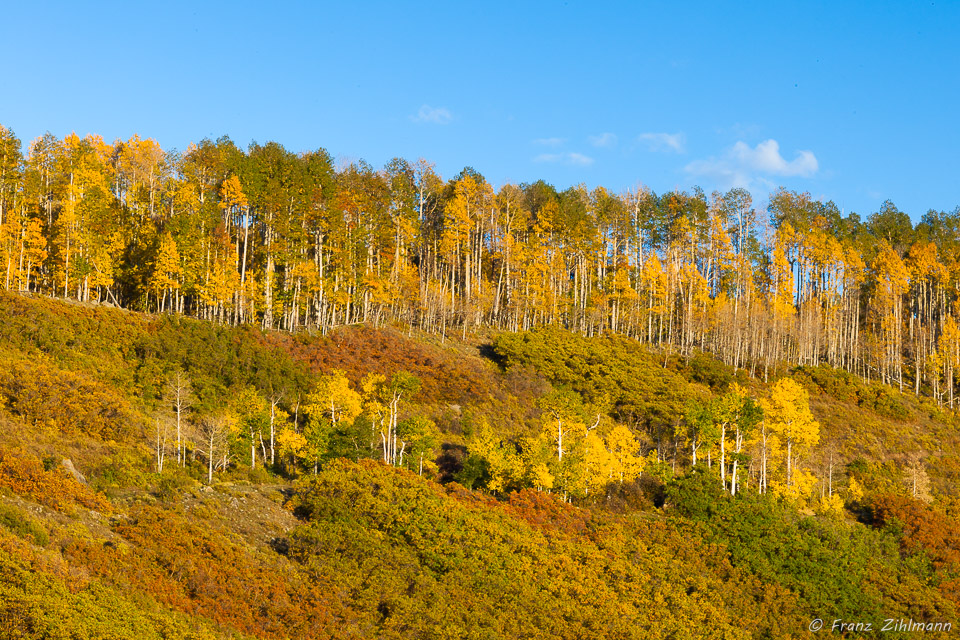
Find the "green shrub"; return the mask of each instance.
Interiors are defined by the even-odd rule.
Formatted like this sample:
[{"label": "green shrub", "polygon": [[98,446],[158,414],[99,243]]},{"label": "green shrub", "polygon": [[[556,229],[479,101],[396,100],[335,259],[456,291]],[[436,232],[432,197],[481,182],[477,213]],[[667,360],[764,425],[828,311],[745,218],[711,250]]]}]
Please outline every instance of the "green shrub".
[{"label": "green shrub", "polygon": [[175,499],[184,488],[194,486],[198,483],[187,474],[180,472],[180,469],[174,469],[173,472],[167,472],[155,475],[151,485],[151,491],[158,499],[168,501]]},{"label": "green shrub", "polygon": [[148,474],[143,471],[150,468],[150,462],[143,453],[128,449],[117,448],[102,458],[100,464],[91,475],[91,484],[95,489],[106,492],[111,489],[130,488],[137,488],[146,489],[148,485]]},{"label": "green shrub", "polygon": [[[667,488],[668,506],[673,512],[699,524],[694,530],[703,532],[707,541],[725,546],[729,551],[733,564],[749,571],[767,584],[776,583],[798,594],[806,609],[837,618],[892,616],[894,611],[907,611],[897,599],[897,592],[884,593],[881,586],[892,577],[916,590],[927,579],[902,564],[894,532],[873,530],[859,523],[848,523],[802,515],[770,495],[740,494],[735,500],[720,492],[718,479],[708,473],[698,472],[674,481]],[[943,605],[934,599],[921,605],[933,609]]]},{"label": "green shrub", "polygon": [[806,388],[811,393],[825,393],[839,400],[851,402],[859,402],[864,386],[858,378],[843,370],[834,368],[828,365],[821,364],[815,367],[807,366],[796,367],[791,373],[792,377]]},{"label": "green shrub", "polygon": [[24,539],[32,540],[33,544],[41,546],[46,546],[49,542],[49,536],[45,528],[40,523],[23,511],[11,505],[4,504],[0,504],[0,524],[18,536]]},{"label": "green shrub", "polygon": [[822,364],[815,367],[809,366],[795,367],[790,375],[812,393],[823,393],[842,401],[855,403],[880,415],[897,419],[909,418],[909,411],[897,392],[890,387],[878,382],[867,385],[861,379],[846,371]]},{"label": "green shrub", "polygon": [[909,412],[906,407],[898,396],[899,394],[889,387],[878,382],[874,382],[868,387],[864,391],[861,395],[860,405],[867,407],[881,415],[897,419],[904,419],[909,417]]},{"label": "green shrub", "polygon": [[[645,426],[653,438],[669,433],[694,391],[682,376],[663,367],[661,359],[652,355],[635,340],[613,335],[588,338],[561,329],[545,328],[536,331],[500,334],[495,340],[494,349],[502,365],[509,370],[525,366],[532,367],[554,385],[567,387],[581,394],[585,402],[609,407],[611,416],[623,423]],[[701,373],[717,384],[722,384],[724,377],[704,360]]]},{"label": "green shrub", "polygon": [[698,353],[690,360],[682,371],[690,380],[709,386],[714,392],[724,392],[734,379],[733,368],[727,365],[708,354]]}]

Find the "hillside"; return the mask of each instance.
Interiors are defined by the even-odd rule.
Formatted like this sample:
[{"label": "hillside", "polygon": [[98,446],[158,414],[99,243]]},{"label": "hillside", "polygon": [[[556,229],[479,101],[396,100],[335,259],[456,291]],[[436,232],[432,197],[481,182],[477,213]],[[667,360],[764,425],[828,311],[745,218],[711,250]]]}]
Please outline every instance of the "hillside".
[{"label": "hillside", "polygon": [[[623,336],[582,337],[557,329],[444,338],[399,328],[344,327],[323,335],[282,333],[0,292],[0,637],[24,638],[722,638],[801,637],[812,619],[881,622],[888,618],[955,624],[960,598],[960,498],[958,417],[937,403],[824,366],[789,371],[793,386],[749,377],[703,354],[687,357],[649,349]],[[788,391],[807,399],[818,437],[808,446],[796,435],[791,479],[777,435],[778,397]],[[181,413],[181,462],[176,458],[174,379],[188,380]],[[760,493],[760,435],[767,427],[768,490]],[[740,468],[737,495],[730,495],[734,461]],[[567,434],[559,461],[554,431]]]}]

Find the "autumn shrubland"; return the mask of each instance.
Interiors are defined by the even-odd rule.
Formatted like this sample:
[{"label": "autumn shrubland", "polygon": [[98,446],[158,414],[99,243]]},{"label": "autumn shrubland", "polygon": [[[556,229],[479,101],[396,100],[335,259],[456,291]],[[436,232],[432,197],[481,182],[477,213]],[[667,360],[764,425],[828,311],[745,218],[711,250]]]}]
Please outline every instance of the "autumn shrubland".
[{"label": "autumn shrubland", "polygon": [[960,549],[956,418],[946,405],[826,366],[794,368],[766,381],[702,353],[663,352],[611,332],[589,337],[556,328],[442,338],[405,327],[350,326],[323,333],[283,333],[0,292],[0,637],[519,638],[726,638],[799,637],[812,617],[952,621],[960,604]]}]

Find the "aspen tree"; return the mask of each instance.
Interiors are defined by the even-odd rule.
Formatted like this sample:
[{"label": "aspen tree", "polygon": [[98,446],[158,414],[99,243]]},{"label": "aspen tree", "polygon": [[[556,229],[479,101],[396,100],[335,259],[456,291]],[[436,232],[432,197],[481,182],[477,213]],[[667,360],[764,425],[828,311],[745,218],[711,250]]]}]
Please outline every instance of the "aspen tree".
[{"label": "aspen tree", "polygon": [[158,303],[158,311],[162,313],[166,310],[168,298],[172,301],[180,287],[180,280],[183,272],[179,252],[175,241],[170,233],[166,233],[161,237],[160,244],[154,266],[151,283],[156,295]]},{"label": "aspen tree", "polygon": [[155,458],[155,467],[157,473],[162,473],[163,471],[167,446],[168,432],[168,424],[165,418],[159,416],[155,418],[156,429],[154,446]]},{"label": "aspen tree", "polygon": [[876,288],[873,303],[874,311],[879,318],[878,327],[883,353],[883,360],[879,363],[885,382],[896,382],[902,391],[902,363],[903,295],[908,291],[909,273],[904,263],[888,243],[882,240],[878,253],[871,266],[876,278]]},{"label": "aspen tree", "polygon": [[[22,238],[21,264],[26,266],[19,271],[20,275],[21,290],[28,291],[39,289],[39,283],[32,280],[33,270],[42,268],[47,258],[46,243],[42,230],[42,221],[36,218],[28,221],[23,231]],[[32,289],[31,281],[35,282]]]},{"label": "aspen tree", "polygon": [[611,471],[616,480],[621,484],[626,481],[631,481],[639,477],[645,465],[645,458],[642,457],[640,444],[635,435],[625,425],[617,424],[606,437],[606,445],[613,462]]},{"label": "aspen tree", "polygon": [[793,488],[797,459],[819,442],[819,423],[815,421],[809,407],[809,395],[801,385],[789,378],[782,378],[773,385],[766,414],[769,429],[786,445],[786,455],[785,484],[788,489]]},{"label": "aspen tree", "polygon": [[303,409],[309,419],[304,434],[313,451],[314,472],[316,475],[320,457],[324,455],[329,445],[330,436],[337,430],[340,423],[350,424],[362,411],[362,395],[351,388],[349,381],[341,370],[333,370],[332,372],[321,377],[314,389],[306,398]]},{"label": "aspen tree", "polygon": [[729,488],[731,495],[735,495],[738,490],[738,470],[743,457],[743,449],[746,441],[754,437],[757,425],[763,420],[763,412],[761,406],[752,399],[745,397],[743,390],[738,387],[734,389],[740,400],[738,404],[733,422],[734,432],[734,448],[732,454],[733,462],[731,472]]},{"label": "aspen tree", "polygon": [[168,375],[164,391],[164,398],[168,407],[172,409],[175,415],[176,441],[176,449],[177,463],[182,466],[186,464],[186,459],[182,437],[182,429],[185,413],[191,409],[195,401],[191,380],[184,371],[178,368]]},{"label": "aspen tree", "polygon": [[383,444],[387,453],[386,461],[394,465],[399,465],[399,456],[403,453],[397,451],[398,441],[397,427],[401,408],[401,403],[410,401],[419,391],[421,386],[419,378],[405,371],[401,371],[394,374],[385,385],[383,390],[388,409],[387,431],[383,436]]},{"label": "aspen tree", "polygon": [[577,435],[586,428],[584,423],[583,412],[583,405],[579,395],[571,391],[565,390],[554,390],[536,402],[542,411],[542,421],[544,433],[554,443],[557,461],[562,462],[564,454],[577,444]]},{"label": "aspen tree", "polygon": [[719,433],[715,420],[715,407],[708,403],[690,402],[685,409],[682,419],[676,429],[676,434],[686,440],[691,452],[691,466],[696,466],[698,462],[698,454],[701,448],[706,446],[708,450],[716,443]]},{"label": "aspen tree", "polygon": [[263,430],[269,421],[269,410],[267,401],[263,398],[257,390],[250,387],[244,387],[240,391],[234,402],[237,412],[237,416],[243,427],[245,434],[249,439],[251,470],[256,468],[256,451],[258,444],[263,447]]},{"label": "aspen tree", "polygon": [[398,436],[401,441],[401,452],[398,466],[404,466],[403,455],[405,451],[409,451],[409,459],[415,463],[418,475],[423,475],[425,463],[429,472],[436,469],[433,458],[442,435],[433,421],[423,417],[413,417],[399,423],[397,427]]},{"label": "aspen tree", "polygon": [[21,148],[21,142],[10,129],[0,125],[0,228],[4,228],[8,221],[8,211],[13,207],[15,196],[22,178],[22,164],[23,160]]},{"label": "aspen tree", "polygon": [[[242,245],[242,260],[240,259],[241,253],[238,249],[233,252],[236,261],[241,263],[234,265],[234,273],[239,270],[240,274],[238,313],[241,319],[245,311],[246,279],[246,273],[249,242],[249,233],[251,225],[249,202],[243,191],[239,178],[235,175],[231,175],[221,186],[221,207],[224,212],[224,221],[227,229],[234,227],[242,227],[243,240]],[[237,230],[237,242],[239,242],[241,230]],[[221,264],[221,268],[226,268],[226,264]]]},{"label": "aspen tree", "polygon": [[[525,459],[517,453],[516,448],[512,443],[504,441],[495,435],[486,420],[482,419],[477,427],[474,435],[471,440],[469,450],[483,460],[486,473],[489,477],[486,485],[491,491],[502,493],[519,486],[525,475]],[[538,488],[549,488],[552,484],[552,476],[544,469],[537,469],[541,483],[533,482]]]},{"label": "aspen tree", "polygon": [[236,417],[228,411],[222,410],[216,413],[202,417],[197,426],[197,448],[207,458],[208,474],[208,483],[212,484],[213,473],[216,468],[225,468],[229,463],[229,444],[231,436],[235,434],[238,426]]}]

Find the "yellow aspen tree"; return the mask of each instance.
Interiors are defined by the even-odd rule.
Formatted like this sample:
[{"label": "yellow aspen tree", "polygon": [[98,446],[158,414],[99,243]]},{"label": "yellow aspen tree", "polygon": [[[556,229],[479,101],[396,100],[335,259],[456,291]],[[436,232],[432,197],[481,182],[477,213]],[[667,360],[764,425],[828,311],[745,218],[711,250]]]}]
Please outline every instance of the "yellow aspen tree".
[{"label": "yellow aspen tree", "polygon": [[786,238],[792,237],[792,231],[786,223],[778,232],[778,237],[772,253],[771,275],[769,309],[773,343],[767,351],[767,356],[764,360],[765,374],[769,366],[789,356],[788,351],[788,338],[795,313],[794,300],[795,285],[793,272],[787,255],[788,245]]},{"label": "yellow aspen tree", "polygon": [[[234,254],[240,264],[234,267],[240,271],[238,314],[242,319],[246,309],[245,300],[246,274],[249,240],[249,233],[251,224],[249,212],[249,202],[243,190],[239,179],[235,174],[226,179],[221,187],[221,199],[220,206],[224,213],[224,219],[228,229],[232,226],[242,225],[243,242],[242,247],[242,261],[239,249]],[[236,236],[239,243],[240,230]]]},{"label": "yellow aspen tree", "polygon": [[309,419],[304,434],[311,448],[310,454],[312,458],[315,474],[317,473],[319,460],[326,452],[329,445],[330,436],[337,430],[340,423],[351,424],[362,411],[362,395],[350,387],[349,381],[342,370],[334,370],[330,373],[322,376],[313,390],[306,399],[303,409]]},{"label": "yellow aspen tree", "polygon": [[14,273],[14,268],[18,235],[15,230],[14,221],[10,220],[8,215],[8,219],[0,221],[0,262],[0,266],[4,271],[4,289],[9,291]]},{"label": "yellow aspen tree", "polygon": [[[41,269],[48,255],[46,248],[46,240],[43,234],[43,228],[41,220],[36,217],[28,221],[23,232],[23,247],[21,263],[26,269],[21,268],[20,275],[21,290],[30,291],[33,268]],[[38,283],[36,288],[40,288]]]},{"label": "yellow aspen tree", "polygon": [[286,460],[294,462],[304,459],[309,448],[309,445],[305,436],[291,428],[281,428],[276,435],[276,443],[277,449],[280,454],[281,461]]},{"label": "yellow aspen tree", "polygon": [[841,363],[844,367],[856,373],[860,363],[859,351],[860,337],[860,291],[865,279],[866,265],[860,252],[852,246],[847,245],[844,249],[843,294],[843,300],[845,320],[844,325],[844,344],[843,348],[844,356]]},{"label": "yellow aspen tree", "polygon": [[224,229],[220,226],[214,234],[210,247],[211,253],[209,270],[204,284],[199,287],[200,299],[208,308],[208,319],[214,319],[222,322],[225,318],[226,312],[233,309],[232,299],[239,286],[240,277],[236,269],[236,251]]},{"label": "yellow aspen tree", "polygon": [[717,401],[712,412],[712,416],[715,426],[715,430],[718,434],[718,440],[720,451],[719,469],[722,489],[728,491],[726,472],[727,466],[727,449],[728,431],[736,421],[738,412],[742,406],[744,398],[743,390],[738,385],[734,384],[731,390]]},{"label": "yellow aspen tree", "polygon": [[120,306],[111,289],[114,283],[116,269],[125,244],[121,231],[115,231],[107,237],[98,239],[97,243],[91,247],[89,259],[91,270],[89,285],[97,290],[97,302],[101,301],[103,290],[116,306]]},{"label": "yellow aspen tree", "polygon": [[390,464],[398,465],[404,451],[404,444],[400,443],[400,448],[398,452],[398,425],[401,403],[407,402],[418,393],[421,387],[421,382],[419,378],[405,371],[399,371],[392,376],[383,387],[383,396],[386,401],[388,410],[387,432],[382,439],[385,449],[386,459]]},{"label": "yellow aspen tree", "polygon": [[377,434],[384,431],[387,418],[389,414],[387,404],[382,396],[382,390],[386,382],[386,378],[383,374],[369,373],[360,382],[363,411],[370,423],[371,427],[369,447],[371,451],[375,449],[376,445]]},{"label": "yellow aspen tree", "polygon": [[497,195],[496,204],[497,218],[496,222],[497,256],[500,260],[500,268],[497,280],[497,290],[495,295],[493,313],[502,326],[516,311],[516,278],[518,271],[516,264],[519,251],[522,251],[522,238],[531,214],[524,205],[524,194],[520,188],[511,183],[503,186]]},{"label": "yellow aspen tree", "polygon": [[20,139],[16,137],[12,131],[0,124],[0,228],[5,227],[7,211],[12,208],[22,177],[21,172],[23,159]]},{"label": "yellow aspen tree", "polygon": [[64,138],[58,169],[65,184],[60,200],[60,208],[54,228],[59,257],[58,265],[63,271],[63,296],[69,296],[72,285],[76,284],[77,299],[86,300],[89,294],[89,263],[92,245],[107,234],[99,221],[110,216],[104,215],[109,191],[106,178],[106,168],[107,154],[101,138],[92,136],[81,139],[74,133]]},{"label": "yellow aspen tree", "polygon": [[606,446],[612,459],[611,472],[613,476],[620,484],[631,481],[639,477],[645,465],[645,459],[641,455],[641,447],[639,442],[632,432],[625,425],[617,424],[606,437]]},{"label": "yellow aspen tree", "polygon": [[614,273],[612,285],[612,292],[613,304],[611,310],[611,328],[615,333],[619,330],[622,318],[624,305],[630,305],[637,300],[638,295],[632,286],[630,281],[628,265],[624,262],[619,265]]},{"label": "yellow aspen tree", "polygon": [[902,368],[901,364],[903,317],[903,298],[909,287],[909,271],[900,257],[886,241],[882,241],[876,257],[871,265],[875,279],[875,291],[873,301],[873,310],[879,321],[879,336],[883,357],[880,367],[883,374],[884,382],[892,383],[895,376],[902,392]]},{"label": "yellow aspen tree", "polygon": [[[645,261],[641,270],[641,287],[646,300],[647,343],[662,342],[664,338],[664,315],[667,309],[666,300],[668,280],[660,260],[655,253],[651,253]],[[654,321],[656,317],[656,340]]]},{"label": "yellow aspen tree", "polygon": [[450,269],[451,289],[459,284],[465,301],[469,301],[471,288],[470,278],[472,271],[470,260],[471,253],[470,238],[480,186],[472,176],[467,175],[456,183],[454,196],[447,204],[445,209],[446,217],[441,243],[441,250],[446,258]]},{"label": "yellow aspen tree", "polygon": [[177,245],[170,232],[164,234],[161,238],[154,265],[153,275],[151,279],[151,285],[157,297],[159,313],[163,313],[166,309],[168,297],[173,299],[180,288],[180,283],[183,271],[180,256]]},{"label": "yellow aspen tree", "polygon": [[560,390],[549,393],[539,400],[538,404],[543,411],[542,415],[543,435],[556,446],[556,457],[558,462],[562,462],[565,453],[577,445],[581,436],[581,432],[586,430],[583,418],[583,406],[579,395],[571,391]]},{"label": "yellow aspen tree", "polygon": [[[489,477],[486,488],[498,493],[502,493],[520,486],[524,477],[524,462],[521,456],[517,454],[515,446],[496,437],[485,419],[481,419],[475,435],[469,446],[469,451],[486,461]],[[545,476],[544,481],[548,481]]]},{"label": "yellow aspen tree", "polygon": [[788,490],[793,488],[795,479],[794,475],[797,459],[808,451],[819,442],[819,423],[814,419],[809,407],[809,394],[801,385],[789,378],[782,378],[773,385],[766,413],[768,427],[784,444],[786,448],[785,486]]},{"label": "yellow aspen tree", "polygon": [[371,448],[373,448],[378,426],[382,450],[383,462],[397,466],[405,445],[398,438],[397,428],[402,404],[408,401],[419,392],[421,384],[419,378],[405,371],[399,371],[388,379],[380,374],[369,374],[361,382],[363,411],[371,418]]},{"label": "yellow aspen tree", "polygon": [[142,139],[136,134],[125,143],[121,143],[118,155],[116,191],[118,197],[124,205],[136,211],[139,220],[142,224],[145,217],[155,218],[159,209],[159,193],[160,187],[169,168],[166,164],[166,155],[161,146],[154,139]]},{"label": "yellow aspen tree", "polygon": [[524,481],[540,491],[549,491],[553,489],[555,484],[555,478],[551,470],[553,466],[553,453],[552,446],[542,438],[536,437],[531,437],[521,440],[521,458],[524,469]]},{"label": "yellow aspen tree", "polygon": [[939,296],[943,284],[949,277],[949,270],[942,264],[936,245],[932,242],[916,242],[909,248],[906,261],[909,270],[910,294],[908,298],[912,308],[908,316],[909,334],[913,343],[914,378],[914,393],[919,396],[921,380],[926,369],[926,361],[935,348],[936,325],[935,314]]},{"label": "yellow aspen tree", "polygon": [[819,363],[822,344],[826,349],[826,360],[834,366],[839,366],[841,349],[842,323],[842,275],[844,268],[844,249],[832,235],[822,234],[821,250],[816,259],[820,299],[818,307],[820,311],[820,328],[816,337],[817,341],[814,351]]},{"label": "yellow aspen tree", "polygon": [[304,404],[304,412],[309,416],[316,418],[325,418],[330,420],[334,427],[341,421],[352,422],[362,411],[362,398],[361,394],[352,389],[348,379],[342,370],[334,370],[327,374],[322,376]]},{"label": "yellow aspen tree", "polygon": [[63,296],[67,298],[69,290],[71,267],[71,260],[75,230],[78,224],[77,206],[80,195],[79,185],[74,183],[71,174],[71,182],[67,187],[66,196],[62,202],[56,225],[59,237],[62,244],[61,251],[63,263]]},{"label": "yellow aspen tree", "polygon": [[592,490],[597,491],[602,489],[613,480],[614,468],[614,460],[603,439],[594,428],[584,432],[580,447],[580,454],[576,471],[573,475],[574,481],[569,488],[582,495],[589,495]]},{"label": "yellow aspen tree", "polygon": [[762,494],[769,492],[769,485],[770,469],[773,464],[778,461],[782,454],[782,445],[776,432],[772,429],[768,417],[773,409],[770,401],[766,399],[759,399],[758,404],[763,417],[754,435],[751,445],[753,452],[759,460],[758,479],[758,492]]},{"label": "yellow aspen tree", "polygon": [[735,256],[732,242],[727,229],[727,221],[721,207],[711,207],[709,223],[709,247],[706,278],[712,295],[717,295],[730,276],[735,265]]},{"label": "yellow aspen tree", "polygon": [[736,495],[738,488],[738,474],[745,442],[749,439],[755,437],[757,425],[763,420],[763,409],[758,403],[748,397],[745,389],[734,383],[725,398],[725,402],[728,408],[733,438],[731,456],[733,461],[731,467],[729,489],[730,495]]},{"label": "yellow aspen tree", "polygon": [[944,320],[938,343],[939,360],[942,364],[944,372],[944,385],[948,394],[949,407],[954,408],[954,389],[955,371],[960,362],[960,327],[952,314]]},{"label": "yellow aspen tree", "polygon": [[418,416],[400,422],[398,426],[398,433],[401,440],[401,455],[397,466],[404,466],[403,453],[409,447],[409,459],[417,465],[418,475],[422,476],[425,465],[428,471],[435,472],[437,467],[433,460],[436,455],[436,447],[440,444],[441,434],[434,421]]}]

